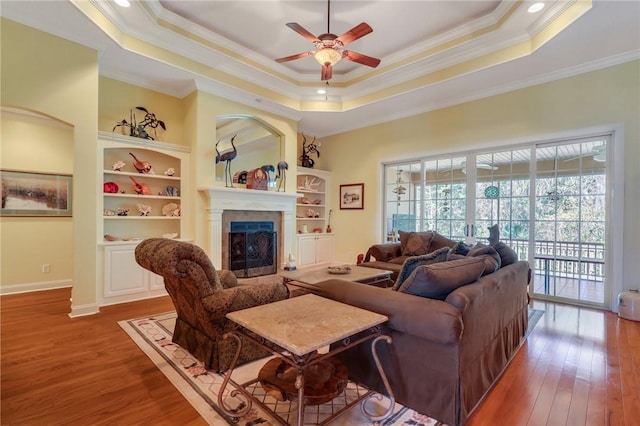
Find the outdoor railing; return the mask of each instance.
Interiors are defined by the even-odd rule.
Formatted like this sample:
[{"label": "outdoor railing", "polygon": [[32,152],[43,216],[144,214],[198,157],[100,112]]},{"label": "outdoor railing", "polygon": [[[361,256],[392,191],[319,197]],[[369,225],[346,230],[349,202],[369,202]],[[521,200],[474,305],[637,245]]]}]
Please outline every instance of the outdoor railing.
[{"label": "outdoor railing", "polygon": [[[549,289],[550,277],[575,278],[602,282],[604,278],[604,244],[594,243],[583,243],[560,241],[535,241],[534,248],[534,262],[533,269],[539,274],[544,274],[545,291]],[[516,251],[520,259],[528,259],[529,241],[523,240],[512,240],[507,243]]]}]

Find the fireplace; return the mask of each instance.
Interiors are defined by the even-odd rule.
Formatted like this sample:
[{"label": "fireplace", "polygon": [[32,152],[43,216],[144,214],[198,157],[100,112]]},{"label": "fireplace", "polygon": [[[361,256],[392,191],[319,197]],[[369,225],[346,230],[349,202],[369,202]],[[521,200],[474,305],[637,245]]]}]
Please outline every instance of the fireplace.
[{"label": "fireplace", "polygon": [[266,221],[253,222],[249,221],[243,221],[239,222],[231,222],[228,238],[228,269],[232,271],[238,278],[246,278],[265,275],[275,274],[277,271],[277,253],[278,251],[277,232],[274,232],[274,223]]},{"label": "fireplace", "polygon": [[208,219],[208,252],[216,269],[228,269],[229,257],[229,235],[231,231],[231,222],[238,221],[267,221],[275,223],[273,230],[277,235],[277,242],[275,250],[276,261],[275,266],[294,252],[296,231],[295,230],[295,203],[298,195],[294,193],[245,189],[216,186],[216,187],[199,188],[199,191],[206,193],[208,200],[206,207]]}]

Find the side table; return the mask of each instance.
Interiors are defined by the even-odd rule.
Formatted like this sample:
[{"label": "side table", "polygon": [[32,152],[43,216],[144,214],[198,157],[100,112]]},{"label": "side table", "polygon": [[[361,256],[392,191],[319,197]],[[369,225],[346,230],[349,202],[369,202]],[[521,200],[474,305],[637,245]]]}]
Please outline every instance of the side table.
[{"label": "side table", "polygon": [[[224,338],[233,338],[237,344],[237,350],[230,368],[226,373],[218,397],[218,404],[229,416],[239,417],[250,411],[253,401],[252,395],[245,389],[247,385],[255,383],[257,379],[244,384],[240,389],[246,400],[246,406],[240,412],[228,408],[223,401],[223,395],[237,362],[241,348],[240,333],[244,337],[272,352],[275,356],[295,370],[295,388],[297,392],[297,425],[301,426],[304,422],[305,390],[305,370],[319,363],[325,363],[335,355],[356,345],[372,340],[371,349],[390,401],[390,407],[381,415],[374,415],[367,410],[368,400],[378,396],[372,391],[365,393],[360,400],[362,414],[376,425],[391,415],[395,406],[395,400],[383,369],[378,359],[377,345],[381,340],[391,345],[391,338],[381,333],[380,325],[389,319],[385,316],[311,294],[301,296],[226,314],[226,316],[237,325],[236,329],[225,334]],[[320,354],[317,350],[332,345],[328,353]],[[365,332],[353,341],[351,337],[361,332]],[[274,417],[285,425],[278,415],[274,413]],[[232,392],[231,396],[238,397],[238,392]],[[334,418],[343,413],[339,412],[330,418]]]}]

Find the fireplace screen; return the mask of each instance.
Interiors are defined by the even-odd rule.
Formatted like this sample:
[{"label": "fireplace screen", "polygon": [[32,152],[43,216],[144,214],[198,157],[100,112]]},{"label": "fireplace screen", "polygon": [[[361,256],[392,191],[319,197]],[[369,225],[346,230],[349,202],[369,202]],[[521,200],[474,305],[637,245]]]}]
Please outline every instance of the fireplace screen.
[{"label": "fireplace screen", "polygon": [[245,278],[273,274],[277,273],[277,233],[273,231],[273,223],[269,222],[232,222],[229,237],[229,269],[239,278]]}]

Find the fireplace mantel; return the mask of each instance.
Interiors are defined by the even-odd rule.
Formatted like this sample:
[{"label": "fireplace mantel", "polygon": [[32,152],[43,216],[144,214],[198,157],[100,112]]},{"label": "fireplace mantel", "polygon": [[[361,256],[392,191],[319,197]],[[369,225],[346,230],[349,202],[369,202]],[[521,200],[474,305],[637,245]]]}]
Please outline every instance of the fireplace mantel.
[{"label": "fireplace mantel", "polygon": [[281,212],[283,222],[282,255],[287,256],[293,252],[293,240],[295,236],[295,203],[300,194],[293,193],[213,186],[198,188],[198,191],[206,194],[208,198],[207,212],[209,227],[209,245],[211,259],[216,269],[222,269],[222,213],[226,210],[253,211],[272,211]]}]

